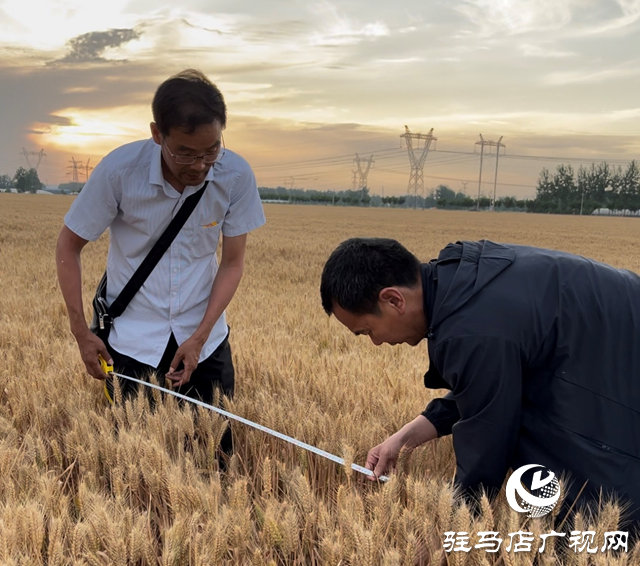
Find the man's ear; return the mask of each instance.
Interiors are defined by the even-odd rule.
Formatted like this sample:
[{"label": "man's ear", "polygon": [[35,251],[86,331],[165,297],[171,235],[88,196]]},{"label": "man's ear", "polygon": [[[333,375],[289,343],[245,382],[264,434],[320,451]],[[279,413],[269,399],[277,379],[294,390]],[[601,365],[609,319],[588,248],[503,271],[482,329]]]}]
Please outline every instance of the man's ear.
[{"label": "man's ear", "polygon": [[161,145],[162,141],[162,136],[155,122],[151,122],[150,125],[150,129],[152,136],[153,140],[159,145]]},{"label": "man's ear", "polygon": [[380,303],[388,305],[400,314],[404,314],[406,307],[406,300],[402,292],[397,287],[388,287],[381,290],[378,298]]}]

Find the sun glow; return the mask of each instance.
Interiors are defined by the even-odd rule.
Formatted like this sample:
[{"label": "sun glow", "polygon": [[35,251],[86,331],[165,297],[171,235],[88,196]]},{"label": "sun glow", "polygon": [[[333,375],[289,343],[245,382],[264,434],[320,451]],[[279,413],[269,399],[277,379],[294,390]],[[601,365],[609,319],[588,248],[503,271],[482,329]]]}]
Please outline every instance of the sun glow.
[{"label": "sun glow", "polygon": [[38,130],[42,133],[32,135],[38,143],[69,151],[76,151],[80,150],[84,153],[95,155],[104,155],[119,145],[148,137],[149,133],[148,126],[150,120],[149,108],[142,106],[89,111],[76,108],[70,108],[61,110],[56,114],[69,120],[69,124],[53,125],[36,125],[34,129]]}]

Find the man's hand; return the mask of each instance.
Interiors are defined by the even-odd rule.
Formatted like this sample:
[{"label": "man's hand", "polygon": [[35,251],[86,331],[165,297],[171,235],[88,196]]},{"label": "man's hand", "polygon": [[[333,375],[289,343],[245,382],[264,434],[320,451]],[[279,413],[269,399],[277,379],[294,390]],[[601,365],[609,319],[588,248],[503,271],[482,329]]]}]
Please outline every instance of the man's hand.
[{"label": "man's hand", "polygon": [[438,437],[436,430],[432,423],[421,414],[383,442],[370,450],[367,457],[366,468],[373,471],[375,477],[368,476],[371,481],[375,481],[382,475],[395,468],[401,449],[412,450],[421,445]]},{"label": "man's hand", "polygon": [[109,365],[113,365],[113,361],[111,358],[103,341],[87,329],[86,333],[76,337],[77,342],[81,356],[87,371],[92,377],[103,380],[110,377],[103,371],[98,358],[99,354]]},{"label": "man's hand", "polygon": [[[169,371],[165,377],[171,380],[176,387],[180,387],[190,381],[191,375],[198,365],[200,355],[204,342],[195,338],[192,336],[179,347],[171,363]],[[176,371],[181,361],[183,364],[183,369]]]},{"label": "man's hand", "polygon": [[366,468],[374,472],[375,476],[368,476],[369,480],[375,481],[381,476],[394,469],[400,452],[403,446],[402,441],[396,433],[380,444],[371,449],[367,454]]}]

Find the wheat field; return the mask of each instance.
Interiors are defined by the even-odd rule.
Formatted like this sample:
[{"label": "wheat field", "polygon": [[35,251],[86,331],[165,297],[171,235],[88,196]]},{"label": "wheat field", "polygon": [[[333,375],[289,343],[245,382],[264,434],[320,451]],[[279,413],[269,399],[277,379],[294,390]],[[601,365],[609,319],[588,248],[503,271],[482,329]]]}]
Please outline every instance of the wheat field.
[{"label": "wheat field", "polygon": [[[502,497],[492,503],[481,501],[482,514],[473,516],[451,489],[455,463],[450,437],[440,439],[402,459],[390,482],[380,485],[367,481],[360,474],[233,422],[236,450],[226,474],[218,471],[214,451],[227,423],[214,413],[199,409],[197,415],[168,397],[150,412],[145,396],[115,408],[105,401],[100,383],[86,375],[71,334],[55,273],[54,245],[71,197],[1,194],[0,207],[0,565],[84,565],[417,565],[640,564],[640,549],[622,553],[575,553],[549,537],[544,553],[538,552],[539,538],[529,552],[506,551],[507,539],[498,551],[444,552],[444,532],[469,532],[472,546],[478,531],[498,531],[504,540],[513,531],[549,532],[552,516],[531,520],[510,510]],[[562,249],[640,272],[640,220],[628,218],[563,217],[546,215],[266,205],[267,225],[249,236],[244,279],[228,312],[236,374],[236,397],[225,405],[232,412],[363,465],[368,450],[420,413],[434,394],[423,388],[422,377],[428,366],[426,346],[374,347],[365,336],[357,338],[321,310],[318,281],[324,261],[339,242],[351,236],[384,236],[396,238],[426,262],[450,241],[481,238]],[[106,235],[86,247],[82,257],[85,310],[89,320],[91,297],[104,268],[108,243]],[[577,517],[578,530],[614,531],[619,527],[620,511],[614,504],[605,504],[597,517]]]}]

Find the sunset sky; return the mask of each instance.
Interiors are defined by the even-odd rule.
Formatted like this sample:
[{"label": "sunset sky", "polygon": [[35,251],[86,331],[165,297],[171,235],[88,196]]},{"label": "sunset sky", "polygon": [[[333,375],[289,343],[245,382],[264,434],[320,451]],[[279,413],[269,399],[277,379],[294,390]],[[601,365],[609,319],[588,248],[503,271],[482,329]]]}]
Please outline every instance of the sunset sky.
[{"label": "sunset sky", "polygon": [[[406,149],[399,147],[405,123],[414,132],[434,131],[438,149],[429,153],[424,171],[427,190],[441,182],[474,196],[478,188],[479,155],[472,155],[480,132],[488,141],[503,137],[507,155],[500,156],[498,195],[534,196],[539,169],[572,160],[575,167],[604,159],[623,166],[640,155],[640,0],[414,0],[388,1],[202,0],[109,0],[0,0],[0,173],[12,174],[26,162],[22,150],[47,153],[39,169],[41,181],[51,185],[69,181],[70,158],[93,165],[117,145],[149,136],[150,105],[156,86],[169,76],[187,67],[200,68],[221,88],[230,109],[225,144],[249,160],[262,187],[282,185],[321,190],[352,188],[354,154],[375,159],[367,181],[372,193],[405,194],[410,168]],[[495,155],[484,160],[483,193],[493,192]]]}]

